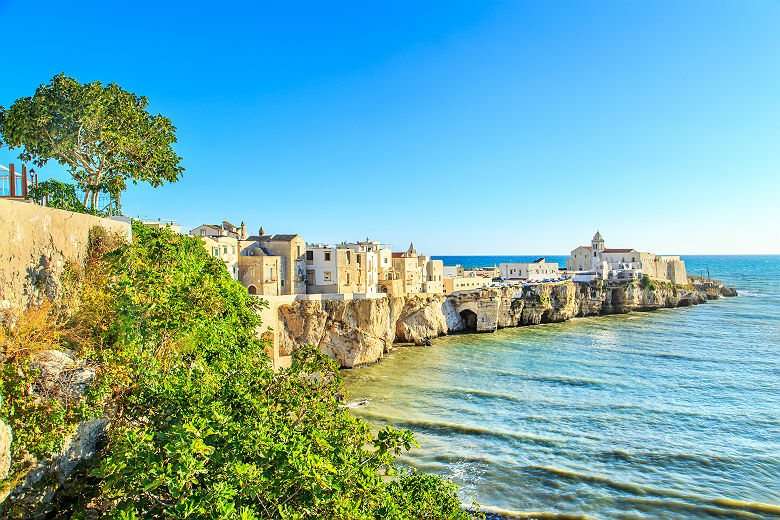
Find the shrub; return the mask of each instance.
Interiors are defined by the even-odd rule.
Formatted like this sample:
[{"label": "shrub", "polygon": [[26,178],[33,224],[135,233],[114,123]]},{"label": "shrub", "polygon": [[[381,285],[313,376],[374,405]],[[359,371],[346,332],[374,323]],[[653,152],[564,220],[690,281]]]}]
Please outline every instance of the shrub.
[{"label": "shrub", "polygon": [[[70,321],[72,328],[86,335],[84,352],[102,367],[89,393],[90,402],[110,402],[114,422],[102,457],[81,474],[85,483],[78,493],[92,498],[98,512],[114,518],[209,518],[232,519],[271,518],[298,519],[465,519],[471,516],[460,509],[454,485],[434,475],[399,474],[392,459],[416,444],[410,432],[386,428],[376,431],[339,404],[343,389],[336,364],[311,347],[296,350],[291,368],[274,373],[265,354],[265,342],[257,338],[259,301],[229,276],[222,262],[209,256],[198,239],[133,224],[134,242],[101,255],[92,254],[83,275],[73,275],[81,282],[79,310]],[[63,501],[59,516],[83,516],[88,503]]]}]

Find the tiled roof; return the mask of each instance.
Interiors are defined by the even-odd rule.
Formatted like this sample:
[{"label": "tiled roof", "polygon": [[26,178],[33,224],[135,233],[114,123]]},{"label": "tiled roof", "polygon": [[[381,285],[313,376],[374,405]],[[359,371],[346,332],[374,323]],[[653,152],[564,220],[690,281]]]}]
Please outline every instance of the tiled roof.
[{"label": "tiled roof", "polygon": [[637,250],[631,249],[604,249],[603,252],[608,253],[625,253],[634,252]]},{"label": "tiled roof", "polygon": [[282,235],[278,234],[268,238],[269,241],[285,242],[289,242],[293,240],[300,235],[294,234]]}]

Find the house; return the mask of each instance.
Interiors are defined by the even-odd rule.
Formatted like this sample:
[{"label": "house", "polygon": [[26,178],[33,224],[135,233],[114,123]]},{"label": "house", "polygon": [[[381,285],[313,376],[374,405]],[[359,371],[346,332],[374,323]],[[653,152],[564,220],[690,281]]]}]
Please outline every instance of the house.
[{"label": "house", "polygon": [[331,245],[317,244],[307,244],[305,256],[306,292],[310,294],[344,294],[364,292],[365,288],[361,283],[361,266],[365,261],[365,252],[361,257],[359,253],[348,247],[335,247]]},{"label": "house", "polygon": [[243,286],[247,288],[249,294],[258,295],[280,295],[282,290],[281,284],[283,280],[280,274],[282,270],[283,258],[274,254],[262,244],[248,236],[245,240],[240,241],[240,255],[238,259],[238,279]]},{"label": "house", "polygon": [[500,276],[503,280],[525,280],[534,282],[545,280],[553,280],[561,278],[558,263],[552,262],[547,262],[543,257],[531,262],[501,263],[499,266]]},{"label": "house", "polygon": [[250,252],[257,248],[266,251],[271,255],[280,257],[281,261],[279,271],[280,295],[303,294],[307,292],[305,279],[306,273],[305,259],[306,251],[306,242],[298,234],[288,234],[266,235],[262,227],[257,235],[246,237],[240,241],[242,249],[249,248]]},{"label": "house", "polygon": [[206,250],[212,257],[221,259],[224,263],[228,272],[234,280],[238,280],[238,241],[232,236],[217,235],[207,236],[199,236]]},{"label": "house", "polygon": [[463,276],[459,277],[445,277],[443,280],[443,288],[444,294],[450,294],[461,291],[471,291],[479,289],[491,283],[491,280],[480,276]]},{"label": "house", "polygon": [[240,227],[237,227],[227,221],[223,221],[221,225],[214,225],[204,224],[190,230],[189,234],[192,236],[207,236],[211,237],[216,236],[226,236],[231,237],[237,240],[242,239],[246,237],[246,229],[245,224],[243,221]]}]

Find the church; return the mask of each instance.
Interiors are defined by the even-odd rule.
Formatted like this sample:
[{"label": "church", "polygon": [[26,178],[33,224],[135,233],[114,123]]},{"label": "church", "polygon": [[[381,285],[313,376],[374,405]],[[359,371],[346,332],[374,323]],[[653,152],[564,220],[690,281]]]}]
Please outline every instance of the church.
[{"label": "church", "polygon": [[566,261],[566,267],[567,271],[573,272],[575,279],[637,279],[646,274],[651,278],[678,284],[688,284],[684,262],[677,256],[657,256],[653,254],[632,249],[623,249],[605,248],[605,241],[598,230],[593,237],[590,246],[580,246],[571,251],[571,255]]}]

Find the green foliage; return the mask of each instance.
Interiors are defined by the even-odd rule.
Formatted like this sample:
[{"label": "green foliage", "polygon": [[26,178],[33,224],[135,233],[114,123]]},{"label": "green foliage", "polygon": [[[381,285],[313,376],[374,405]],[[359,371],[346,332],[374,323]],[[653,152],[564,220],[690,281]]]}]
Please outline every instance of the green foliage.
[{"label": "green foliage", "polygon": [[466,518],[451,487],[433,476],[426,496],[408,503],[399,500],[397,484],[386,484],[385,479],[396,474],[392,457],[414,445],[411,433],[385,428],[377,433],[338,404],[343,385],[335,364],[312,348],[297,350],[291,367],[277,374],[272,371],[264,352],[265,345],[255,337],[257,302],[237,283],[232,281],[220,261],[209,257],[197,239],[177,236],[165,230],[135,227],[134,244],[116,256],[120,274],[113,288],[118,310],[116,337],[126,338],[124,348],[134,351],[129,380],[134,382],[124,404],[123,420],[117,422],[108,454],[95,474],[102,479],[104,495],[115,505],[114,516],[121,518],[213,518],[236,519],[263,518],[422,518],[411,506],[429,505],[430,518]]},{"label": "green foliage", "polygon": [[75,185],[51,179],[40,183],[31,187],[29,193],[30,198],[40,204],[44,204],[48,207],[83,213],[94,214],[101,214],[99,211],[85,207],[78,198]]},{"label": "green foliage", "polygon": [[222,262],[209,256],[197,238],[177,235],[165,229],[148,228],[135,223],[133,243],[112,250],[103,235],[92,236],[92,253],[82,274],[76,268],[71,275],[78,287],[80,307],[68,326],[80,333],[84,353],[103,367],[89,391],[89,403],[111,402],[113,423],[107,445],[93,470],[80,472],[85,486],[70,484],[75,491],[57,507],[60,516],[83,517],[88,506],[80,496],[102,504],[98,512],[108,518],[331,519],[464,519],[472,517],[460,508],[454,485],[436,476],[398,472],[393,458],[416,444],[410,432],[385,428],[375,431],[340,404],[343,388],[337,365],[312,347],[296,350],[291,367],[275,374],[265,354],[266,344],[257,337],[259,300],[230,278]]},{"label": "green foliage", "polygon": [[647,274],[644,274],[640,282],[640,288],[644,290],[650,288],[648,289],[653,290],[657,289],[655,284],[650,278]]},{"label": "green foliage", "polygon": [[24,147],[19,159],[42,166],[52,159],[67,167],[81,189],[87,193],[83,205],[95,209],[98,193],[110,193],[116,201],[126,186],[126,180],[150,182],[153,186],[178,180],[183,170],[179,163],[181,158],[173,152],[172,144],[176,142],[175,128],[169,119],[161,115],[151,115],[146,110],[148,103],[146,98],[124,90],[115,83],[104,85],[96,81],[85,85],[60,73],[47,84],[40,85],[33,96],[18,99],[9,109],[0,108],[0,134],[9,148]]}]

